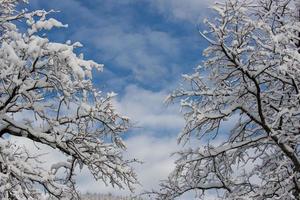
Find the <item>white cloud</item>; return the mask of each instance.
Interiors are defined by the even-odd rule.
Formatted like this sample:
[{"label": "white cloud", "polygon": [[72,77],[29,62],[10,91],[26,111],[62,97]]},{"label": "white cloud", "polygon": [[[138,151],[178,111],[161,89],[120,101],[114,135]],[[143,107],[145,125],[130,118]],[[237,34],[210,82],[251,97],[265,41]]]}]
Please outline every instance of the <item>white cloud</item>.
[{"label": "white cloud", "polygon": [[184,0],[186,1],[178,0],[153,0],[149,2],[153,7],[168,18],[172,20],[184,20],[197,24],[207,15],[209,11],[207,11],[210,6],[215,1],[207,0]]},{"label": "white cloud", "polygon": [[165,32],[153,30],[146,28],[142,30],[135,30],[134,26],[129,32],[127,27],[131,24],[126,25],[122,24],[114,25],[116,24],[105,25],[101,24],[94,27],[84,27],[77,31],[73,37],[80,40],[84,39],[84,42],[87,42],[95,47],[99,53],[99,57],[107,61],[113,61],[118,68],[127,70],[131,72],[134,79],[143,82],[151,83],[151,82],[165,79],[167,75],[170,71],[173,64],[169,63],[170,59],[178,58],[180,54],[180,42],[179,38],[176,38]]},{"label": "white cloud", "polygon": [[[175,158],[170,156],[172,152],[179,148],[178,147],[176,141],[176,137],[165,137],[159,138],[150,136],[151,134],[146,134],[132,137],[126,140],[127,147],[128,147],[126,155],[131,158],[133,157],[145,163],[141,164],[136,164],[135,169],[138,176],[139,181],[141,185],[137,185],[135,191],[136,196],[145,190],[150,190],[158,187],[159,181],[165,179],[175,166],[174,163]],[[118,190],[118,188],[113,188],[110,186],[106,186],[100,181],[94,181],[89,172],[85,169],[81,173],[78,178],[78,187],[80,191],[87,192],[112,193],[118,195],[128,195],[130,194],[129,190]]]},{"label": "white cloud", "polygon": [[[131,12],[127,15],[111,14],[106,14],[105,11],[113,11],[117,8],[124,7],[125,12],[128,8],[130,10],[126,4],[138,4],[141,2],[134,0],[128,0],[111,3],[104,1],[95,2],[92,8],[87,2],[72,0],[58,1],[60,0],[46,1],[31,0],[33,7],[50,9],[61,10],[63,15],[62,22],[70,25],[66,33],[72,35],[62,34],[56,34],[55,37],[59,37],[63,42],[66,39],[77,40],[89,47],[87,56],[93,55],[95,60],[106,65],[105,71],[111,70],[114,74],[123,73],[122,79],[126,79],[125,74],[129,75],[131,80],[146,84],[156,84],[160,86],[167,84],[170,78],[174,74],[178,75],[183,54],[183,45],[187,45],[187,40],[182,36],[177,35],[171,31],[165,31],[160,28],[153,28],[147,23],[141,23],[137,20],[134,20],[134,16]],[[178,0],[171,1],[163,0],[152,0],[154,1],[144,0],[145,7],[146,11],[154,7],[156,13],[159,12],[171,18],[189,19],[189,15],[194,16],[198,11],[198,7],[203,4],[201,0],[188,0],[184,1]],[[60,17],[60,13],[54,13],[53,17]],[[109,84],[117,82],[109,80]],[[199,9],[202,14],[204,9],[203,9]]]},{"label": "white cloud", "polygon": [[[101,12],[103,7],[107,7],[120,6],[126,4],[133,4],[135,1],[128,1],[112,3],[105,2],[101,3],[95,3],[95,8],[99,7],[99,11],[97,12],[87,6],[83,2],[72,0],[66,0],[62,2],[58,0],[43,2],[34,0],[30,3],[35,7],[41,8],[43,5],[58,10],[62,10],[64,14],[63,23],[71,23],[67,31],[74,33],[68,39],[77,40],[88,46],[94,47],[92,54],[97,54],[100,63],[109,61],[113,61],[117,68],[128,70],[132,73],[132,77],[136,80],[149,83],[154,80],[162,80],[169,71],[171,67],[168,62],[171,58],[175,58],[179,57],[180,49],[180,43],[179,39],[174,37],[166,32],[154,30],[141,24],[136,26],[132,19],[125,20],[123,15],[121,20],[119,15],[106,15]],[[76,20],[80,20],[77,24]],[[106,9],[111,11],[111,8]],[[57,17],[58,14],[53,16]]]},{"label": "white cloud", "polygon": [[157,188],[159,180],[165,179],[167,176],[175,166],[174,163],[174,158],[169,156],[178,148],[176,140],[176,137],[164,137],[158,138],[145,135],[133,137],[126,141],[128,146],[128,154],[135,157],[140,160],[144,162],[143,164],[137,167],[137,172],[141,181],[141,183],[145,189]]},{"label": "white cloud", "polygon": [[[175,167],[174,162],[176,158],[170,155],[181,147],[177,145],[177,134],[183,126],[184,122],[177,105],[172,105],[168,106],[163,103],[168,93],[167,91],[161,91],[155,92],[138,87],[135,85],[129,85],[126,88],[121,98],[115,102],[116,108],[119,112],[126,115],[136,122],[136,126],[143,128],[141,129],[137,129],[135,134],[125,140],[127,147],[126,157],[135,158],[143,162],[143,164],[136,164],[134,167],[141,185],[136,187],[136,195],[146,190],[150,190],[158,187],[159,181],[165,179],[168,175]],[[114,194],[128,195],[130,192],[127,190],[121,191],[105,185],[100,181],[94,181],[88,171],[84,170],[82,174],[78,177],[79,183],[78,188],[83,191],[106,193],[110,192]]]},{"label": "white cloud", "polygon": [[[181,147],[177,145],[177,134],[183,126],[184,122],[177,105],[172,105],[168,106],[163,103],[168,93],[167,91],[161,91],[155,92],[138,87],[135,85],[130,85],[125,88],[124,93],[120,99],[115,102],[117,111],[128,116],[134,121],[136,126],[143,128],[135,130],[135,134],[125,140],[127,147],[126,157],[131,158],[135,158],[143,162],[143,164],[136,164],[134,167],[141,185],[136,187],[136,195],[146,190],[150,190],[158,187],[159,181],[165,179],[168,175],[175,167],[174,162],[176,158],[170,155]],[[78,188],[84,192],[93,192],[108,193],[110,192],[117,195],[127,195],[131,193],[127,190],[120,191],[116,187],[115,189],[109,186],[105,186],[101,181],[95,182],[89,172],[85,169],[78,178],[79,183]]]},{"label": "white cloud", "polygon": [[164,100],[169,93],[166,91],[153,92],[149,90],[143,89],[134,85],[130,85],[126,87],[124,96],[116,103],[116,109],[121,113],[126,115],[136,122],[136,126],[144,128],[171,130],[175,131],[176,135],[182,127],[183,129],[184,121],[179,111],[178,105],[168,105],[164,104]]}]

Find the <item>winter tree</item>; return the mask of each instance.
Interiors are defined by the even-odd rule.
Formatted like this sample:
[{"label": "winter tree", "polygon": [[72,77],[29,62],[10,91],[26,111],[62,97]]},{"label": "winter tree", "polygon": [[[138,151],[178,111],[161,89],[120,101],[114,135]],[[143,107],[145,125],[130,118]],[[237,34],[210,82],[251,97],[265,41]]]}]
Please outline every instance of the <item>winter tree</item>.
[{"label": "winter tree", "polygon": [[[84,59],[82,54],[78,55],[73,51],[82,45],[78,42],[72,43],[68,41],[64,44],[49,41],[45,35],[46,31],[56,27],[67,27],[60,22],[53,18],[48,17],[50,12],[39,10],[31,12],[26,10],[16,11],[18,4],[24,1],[12,0],[0,0],[0,136],[0,199],[41,199],[45,198],[58,199],[75,199],[79,198],[76,188],[76,173],[79,168],[86,167],[96,179],[100,179],[107,184],[121,188],[127,187],[131,188],[136,182],[136,177],[130,165],[131,161],[123,158],[122,153],[125,147],[120,136],[128,129],[128,119],[117,114],[110,103],[115,93],[102,94],[92,85],[92,69],[101,70],[103,66],[92,61]],[[13,138],[21,138],[31,141],[32,146],[41,144],[61,153],[66,160],[52,164],[50,168],[44,167],[38,149],[32,150],[15,144]],[[27,31],[21,31],[26,27]]]},{"label": "winter tree", "polygon": [[88,193],[81,195],[82,199],[83,200],[144,200],[139,197],[128,196],[124,196],[112,195],[111,193],[107,194]]},{"label": "winter tree", "polygon": [[[198,67],[192,75],[184,75],[185,83],[169,96],[169,101],[180,100],[186,122],[185,127],[178,139],[179,143],[184,144],[190,140],[198,140],[198,147],[187,148],[177,153],[176,169],[171,173],[168,179],[162,182],[160,190],[151,193],[158,199],[170,200],[190,191],[197,191],[198,198],[205,198],[207,194],[215,193],[217,199],[300,199],[300,50],[300,24],[298,0],[228,0],[223,3],[217,3],[213,7],[216,12],[214,20],[205,20],[209,30],[200,34],[209,42],[209,47],[203,52],[206,57],[203,67]],[[222,125],[227,120],[233,124],[229,131]]]}]

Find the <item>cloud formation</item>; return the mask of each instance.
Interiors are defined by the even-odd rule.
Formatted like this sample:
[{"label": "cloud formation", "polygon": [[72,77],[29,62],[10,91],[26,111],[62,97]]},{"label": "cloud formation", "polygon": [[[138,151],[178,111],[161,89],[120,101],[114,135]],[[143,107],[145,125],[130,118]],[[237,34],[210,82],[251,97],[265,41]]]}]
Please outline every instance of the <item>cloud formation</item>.
[{"label": "cloud formation", "polygon": [[153,0],[149,2],[152,6],[152,7],[156,9],[162,14],[169,19],[174,20],[182,20],[187,21],[194,24],[198,24],[207,14],[207,10],[213,2],[214,1],[208,0],[184,0],[186,1],[178,0]]},{"label": "cloud formation", "polygon": [[127,115],[133,120],[137,127],[150,129],[155,130],[166,130],[177,131],[183,128],[184,121],[179,111],[179,105],[171,105],[167,106],[164,101],[169,92],[165,91],[161,91],[155,92],[138,87],[135,85],[130,85],[125,88],[125,92],[123,96],[116,103],[116,109],[121,113]]},{"label": "cloud formation", "polygon": [[[137,136],[130,138],[126,141],[128,148],[127,154],[138,159],[144,163],[142,164],[136,164],[135,167],[141,186],[136,186],[135,194],[138,194],[144,191],[145,189],[150,190],[153,188],[157,188],[160,180],[165,179],[174,167],[174,158],[170,157],[171,153],[177,148],[176,142],[176,138],[172,137],[159,138],[148,136],[152,134],[147,135],[143,135]],[[110,192],[115,194],[128,195],[130,192],[127,190],[118,190],[116,187],[115,189],[109,186],[105,186],[101,181],[97,182],[93,180],[90,174],[85,169],[82,174],[78,178],[79,183],[78,188],[82,191],[86,192],[87,191],[91,192],[108,193]]]},{"label": "cloud formation", "polygon": [[[181,73],[185,66],[181,63],[194,63],[196,55],[200,54],[196,51],[189,53],[190,49],[196,49],[198,34],[196,33],[194,25],[189,26],[191,35],[181,35],[187,28],[182,28],[164,18],[188,19],[190,17],[177,14],[182,12],[185,15],[195,16],[199,7],[197,2],[203,2],[190,0],[184,1],[147,1],[149,0],[139,1],[130,0],[112,2],[106,1],[101,1],[93,2],[89,1],[69,0],[61,1],[57,0],[45,1],[31,0],[32,7],[47,10],[54,9],[62,12],[52,14],[63,22],[69,24],[69,28],[55,32],[49,35],[55,40],[64,41],[68,39],[75,41],[80,41],[84,46],[83,51],[85,52],[88,59],[92,59],[105,64],[103,79],[109,84],[113,84],[117,83],[123,87],[127,84],[123,82],[133,82],[138,84],[142,84],[146,87],[161,88],[168,84],[172,78],[177,77]],[[195,64],[187,65],[193,67]],[[119,90],[119,86],[115,86]]]},{"label": "cloud formation", "polygon": [[[81,29],[73,36],[79,39],[85,37],[85,41],[95,46],[99,53],[99,57],[101,57],[108,61],[112,62],[121,69],[126,70],[133,74],[132,78],[140,82],[145,82],[150,83],[150,82],[164,79],[167,73],[170,73],[170,67],[169,60],[173,57],[178,57],[180,53],[180,41],[165,32],[152,30],[147,28],[143,30],[133,32],[124,30],[125,28],[121,26],[111,25],[102,30],[98,27],[91,28],[91,27]],[[94,32],[100,33],[95,36]]]}]

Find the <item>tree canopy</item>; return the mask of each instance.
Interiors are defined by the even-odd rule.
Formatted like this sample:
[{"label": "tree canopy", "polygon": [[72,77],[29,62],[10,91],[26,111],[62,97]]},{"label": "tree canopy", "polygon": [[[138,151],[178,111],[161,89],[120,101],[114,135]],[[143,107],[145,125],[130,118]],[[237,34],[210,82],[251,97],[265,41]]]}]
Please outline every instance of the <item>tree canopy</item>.
[{"label": "tree canopy", "polygon": [[[136,183],[136,176],[129,164],[134,161],[124,159],[122,155],[125,145],[122,140],[122,135],[129,127],[128,119],[119,115],[114,109],[111,101],[115,93],[103,94],[92,85],[92,69],[102,70],[103,65],[90,60],[85,60],[83,54],[78,54],[73,51],[82,46],[79,42],[73,42],[59,43],[50,41],[45,33],[53,28],[68,27],[55,19],[48,17],[52,11],[37,10],[30,12],[26,10],[15,10],[19,3],[25,3],[17,0],[0,0],[0,151],[0,199],[41,199],[45,197],[60,199],[79,199],[76,189],[76,168],[87,167],[95,179],[100,179],[106,183],[120,188],[129,187]],[[54,163],[50,169],[43,167],[38,149],[32,150],[13,142],[13,137],[20,137],[32,141],[32,146],[36,143],[58,150],[65,158],[64,162]],[[27,31],[22,31],[26,27]]]},{"label": "tree canopy", "polygon": [[[156,199],[173,199],[193,190],[197,191],[198,196],[205,199],[205,195],[211,192],[218,194],[220,199],[300,199],[300,193],[300,58],[300,21],[298,1],[288,0],[261,0],[257,1],[243,0],[228,0],[223,3],[216,3],[213,8],[216,12],[216,18],[206,21],[209,30],[200,34],[209,42],[209,46],[204,52],[206,59],[203,66],[198,67],[192,75],[183,75],[185,83],[169,96],[170,101],[180,100],[186,122],[185,127],[179,137],[178,141],[183,144],[190,140],[199,140],[198,147],[185,149],[176,153],[179,157],[176,163],[176,168],[170,175],[168,179],[162,182],[160,190],[152,192]],[[232,125],[230,131],[222,125],[228,119]]]}]

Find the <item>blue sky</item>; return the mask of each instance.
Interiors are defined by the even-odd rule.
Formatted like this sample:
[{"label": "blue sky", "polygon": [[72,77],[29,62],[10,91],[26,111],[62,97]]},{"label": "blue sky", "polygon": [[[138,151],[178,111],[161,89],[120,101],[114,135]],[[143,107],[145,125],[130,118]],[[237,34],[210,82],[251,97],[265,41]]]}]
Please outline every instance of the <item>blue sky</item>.
[{"label": "blue sky", "polygon": [[[140,87],[154,91],[158,91],[177,82],[182,72],[190,72],[192,68],[198,64],[201,59],[201,52],[204,41],[198,34],[198,29],[201,24],[200,20],[203,16],[203,9],[198,5],[202,5],[201,0],[176,1],[124,0],[120,1],[106,0],[99,0],[95,1],[89,0],[53,0],[49,1],[43,0],[30,0],[31,9],[43,9],[48,10],[53,9],[61,12],[55,13],[52,16],[69,25],[69,28],[53,31],[48,34],[51,39],[62,42],[69,39],[73,41],[79,41],[85,45],[82,51],[88,59],[92,59],[106,65],[104,73],[95,73],[95,82],[98,87],[103,90],[113,90],[121,94],[121,95],[128,84],[134,84]],[[173,13],[175,9],[181,10],[188,16],[176,16],[180,14]],[[188,10],[195,6],[199,6],[198,10]],[[185,8],[182,4],[192,4]],[[172,6],[176,7],[171,10]]]},{"label": "blue sky", "polygon": [[[204,18],[210,15],[209,0],[30,0],[29,10],[42,9],[49,10],[53,9],[61,12],[53,13],[51,16],[68,25],[68,28],[57,29],[47,33],[49,38],[53,41],[64,42],[68,40],[81,42],[84,46],[81,50],[85,55],[85,59],[92,59],[97,62],[105,65],[104,72],[94,72],[94,84],[100,90],[106,92],[114,91],[119,94],[115,102],[116,109],[121,113],[130,117],[135,126],[128,134],[126,141],[128,145],[128,155],[139,159],[145,162],[142,166],[136,166],[140,181],[145,189],[155,188],[159,180],[165,178],[173,167],[174,158],[168,156],[178,148],[176,144],[176,137],[182,128],[184,124],[178,105],[171,105],[167,107],[163,102],[166,96],[179,85],[182,73],[192,73],[194,68],[202,61],[201,51],[208,45],[200,36],[198,31],[204,29],[202,22]],[[88,191],[93,192],[127,194],[128,191],[117,191],[93,180],[85,170],[79,178],[79,189],[84,192]],[[137,192],[142,191],[143,187],[138,187]],[[56,159],[55,155],[52,159]]]}]

